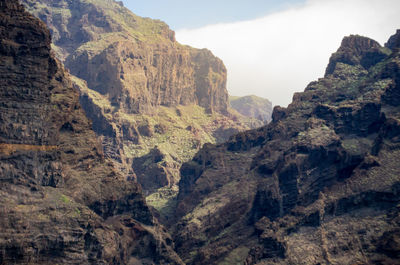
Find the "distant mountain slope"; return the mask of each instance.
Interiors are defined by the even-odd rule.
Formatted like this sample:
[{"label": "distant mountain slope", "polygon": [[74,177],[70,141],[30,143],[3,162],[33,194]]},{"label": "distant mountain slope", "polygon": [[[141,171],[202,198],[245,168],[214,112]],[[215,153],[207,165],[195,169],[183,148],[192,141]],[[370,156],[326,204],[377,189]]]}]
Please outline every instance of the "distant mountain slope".
[{"label": "distant mountain slope", "polygon": [[199,151],[193,160],[183,165],[176,214],[177,218],[174,235],[177,251],[187,264],[399,264],[400,260],[400,56],[400,30],[383,48],[373,39],[354,35],[344,38],[338,51],[332,55],[324,77],[308,85],[304,92],[295,94],[292,102],[287,108],[275,107],[272,116],[272,122],[262,128],[234,135],[227,143],[219,145],[207,145]]},{"label": "distant mountain slope", "polygon": [[229,98],[231,107],[237,111],[241,114],[245,116],[255,118],[260,120],[264,122],[270,122],[272,113],[272,103],[267,99],[257,96],[251,95],[249,96],[238,97],[236,96],[230,96]]},{"label": "distant mountain slope", "polygon": [[0,264],[129,264],[141,262],[148,264],[183,264],[174,251],[169,237],[154,219],[144,200],[140,187],[136,182],[130,181],[113,167],[112,161],[104,158],[103,153],[89,122],[79,104],[79,95],[61,64],[53,56],[50,46],[51,36],[45,24],[25,11],[16,1],[0,0]]}]

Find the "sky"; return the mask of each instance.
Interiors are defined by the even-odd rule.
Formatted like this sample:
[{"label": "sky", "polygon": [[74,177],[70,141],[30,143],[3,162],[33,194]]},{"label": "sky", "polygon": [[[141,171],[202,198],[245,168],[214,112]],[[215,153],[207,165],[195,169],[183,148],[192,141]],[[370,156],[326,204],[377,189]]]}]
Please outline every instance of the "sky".
[{"label": "sky", "polygon": [[159,19],[165,22],[174,30],[178,30],[184,28],[195,28],[220,23],[234,22],[248,20],[264,16],[270,13],[282,10],[293,4],[300,4],[305,2],[305,0],[203,0],[201,1],[195,0],[123,0],[125,6],[139,16],[148,17]]},{"label": "sky", "polygon": [[[135,14],[161,19],[173,26],[178,42],[200,48],[208,48],[217,56],[223,60],[228,70],[228,92],[232,95],[241,96],[253,94],[267,98],[275,105],[287,106],[291,101],[294,92],[303,91],[308,83],[323,76],[331,54],[337,50],[343,37],[352,34],[367,36],[378,41],[383,45],[400,25],[400,0],[334,0],[276,1],[242,1],[226,0],[202,1],[202,6],[196,1],[161,0],[157,1],[147,0],[145,4],[127,5]],[[171,6],[158,8],[152,13],[138,7],[152,4],[169,2]],[[178,3],[182,3],[186,8],[173,6]]]}]

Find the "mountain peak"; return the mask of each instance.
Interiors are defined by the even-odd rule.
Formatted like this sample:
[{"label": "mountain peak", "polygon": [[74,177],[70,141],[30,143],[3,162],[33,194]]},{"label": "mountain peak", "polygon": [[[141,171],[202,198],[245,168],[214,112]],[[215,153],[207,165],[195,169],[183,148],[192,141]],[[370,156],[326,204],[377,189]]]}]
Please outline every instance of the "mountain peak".
[{"label": "mountain peak", "polygon": [[358,35],[351,35],[343,38],[341,45],[337,51],[333,53],[327,66],[325,76],[335,73],[336,65],[339,63],[355,66],[356,65],[361,65],[363,68],[368,69],[382,60],[387,56],[387,54],[378,42],[369,38]]},{"label": "mountain peak", "polygon": [[344,37],[339,48],[339,50],[348,49],[346,48],[352,49],[353,52],[355,52],[355,55],[360,54],[373,48],[380,48],[381,46],[378,42],[370,38],[358,35],[352,35]]},{"label": "mountain peak", "polygon": [[390,49],[393,50],[397,48],[398,50],[400,47],[400,29],[398,29],[395,34],[390,37],[388,41],[385,45],[385,47]]}]

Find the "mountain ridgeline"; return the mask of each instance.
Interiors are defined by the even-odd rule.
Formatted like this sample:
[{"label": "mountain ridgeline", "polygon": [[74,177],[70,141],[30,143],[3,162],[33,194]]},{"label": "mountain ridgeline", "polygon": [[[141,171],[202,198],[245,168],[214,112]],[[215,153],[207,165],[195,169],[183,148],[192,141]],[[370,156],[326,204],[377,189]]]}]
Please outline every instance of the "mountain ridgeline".
[{"label": "mountain ridgeline", "polygon": [[[400,29],[383,46],[371,39],[356,35],[345,37],[340,47],[330,58],[324,77],[309,84],[304,92],[294,94],[292,103],[286,108],[276,106],[270,114],[271,103],[251,97],[241,99],[237,111],[230,109],[226,87],[226,70],[222,62],[207,50],[199,50],[177,43],[171,30],[161,21],[138,17],[114,0],[22,0],[0,0],[0,264],[120,264],[139,265],[172,264],[259,264],[399,264],[400,257]],[[252,101],[264,106],[264,111],[254,110]]]},{"label": "mountain ridgeline", "polygon": [[261,128],[238,134],[222,145],[206,145],[190,162],[183,164],[176,213],[176,225],[173,231],[177,251],[187,264],[395,264],[400,261],[400,99],[400,30],[382,48],[375,40],[355,35],[344,38],[338,51],[332,55],[324,77],[309,84],[304,92],[294,94],[292,103],[286,108],[275,107],[272,116],[272,122]]}]

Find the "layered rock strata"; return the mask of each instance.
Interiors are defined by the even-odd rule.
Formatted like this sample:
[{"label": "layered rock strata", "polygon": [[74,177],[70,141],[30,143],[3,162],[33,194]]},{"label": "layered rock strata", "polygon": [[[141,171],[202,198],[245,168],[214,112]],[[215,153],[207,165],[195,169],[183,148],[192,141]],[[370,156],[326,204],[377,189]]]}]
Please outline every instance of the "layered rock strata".
[{"label": "layered rock strata", "polygon": [[156,107],[162,105],[169,106],[197,104],[210,111],[226,113],[228,106],[228,95],[226,89],[226,69],[221,60],[213,56],[210,51],[194,49],[177,43],[173,32],[164,22],[139,17],[133,14],[127,9],[116,2],[103,0],[94,2],[81,0],[77,1],[64,0],[60,1],[37,1],[23,0],[29,10],[46,23],[52,31],[54,43],[57,47],[58,56],[63,59],[67,68],[76,76],[86,81],[90,88],[108,97],[112,104],[124,109],[127,113],[149,113]]}]

